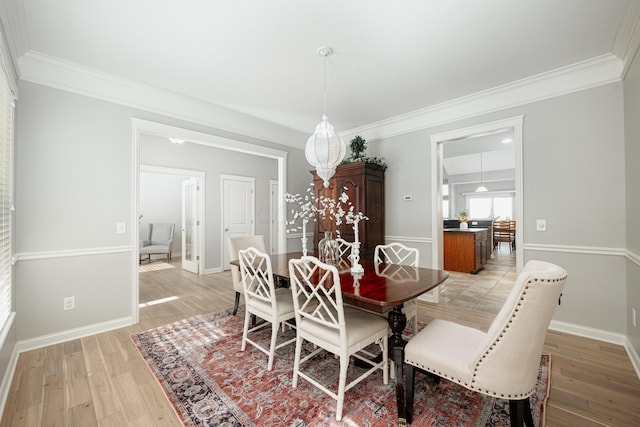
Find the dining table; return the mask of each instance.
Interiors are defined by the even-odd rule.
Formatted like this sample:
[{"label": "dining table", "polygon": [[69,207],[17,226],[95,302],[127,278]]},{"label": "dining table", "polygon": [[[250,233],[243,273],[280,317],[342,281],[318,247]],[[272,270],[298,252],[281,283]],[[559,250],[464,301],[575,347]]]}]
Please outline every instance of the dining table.
[{"label": "dining table", "polygon": [[[371,260],[361,259],[360,263],[365,271],[360,273],[352,273],[350,263],[343,258],[336,266],[339,272],[342,295],[344,303],[376,313],[387,316],[392,335],[389,344],[390,358],[394,361],[395,371],[395,383],[398,417],[399,425],[406,425],[405,406],[405,391],[403,379],[404,365],[404,349],[407,342],[402,335],[407,323],[407,318],[402,309],[404,303],[414,299],[432,290],[441,284],[449,277],[449,273],[443,270],[384,263],[376,263]],[[303,257],[303,252],[293,252],[269,255],[275,283],[289,282],[289,260]],[[236,265],[240,264],[235,260]]]}]

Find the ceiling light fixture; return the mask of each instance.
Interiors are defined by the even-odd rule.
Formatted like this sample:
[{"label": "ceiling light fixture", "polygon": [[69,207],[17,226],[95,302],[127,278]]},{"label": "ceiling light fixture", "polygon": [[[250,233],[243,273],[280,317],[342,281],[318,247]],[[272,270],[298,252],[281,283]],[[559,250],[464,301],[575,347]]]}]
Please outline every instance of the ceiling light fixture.
[{"label": "ceiling light fixture", "polygon": [[183,139],[173,137],[169,137],[170,142],[174,143],[175,144],[182,144],[186,141]]},{"label": "ceiling light fixture", "polygon": [[317,125],[314,133],[308,138],[305,149],[305,155],[308,162],[314,166],[319,177],[323,179],[324,183],[324,187],[329,187],[329,180],[335,173],[336,166],[340,164],[346,153],[346,146],[338,134],[334,131],[334,127],[328,122],[326,112],[326,58],[332,54],[332,49],[329,47],[319,47],[318,54],[323,57],[323,108],[322,121]]},{"label": "ceiling light fixture", "polygon": [[480,186],[474,191],[477,192],[487,192],[488,190],[483,184],[483,169],[482,160],[483,154],[481,151],[480,156],[480,175],[481,181]]},{"label": "ceiling light fixture", "polygon": [[513,139],[509,138],[505,138],[500,141],[504,144],[507,144],[513,142]]}]

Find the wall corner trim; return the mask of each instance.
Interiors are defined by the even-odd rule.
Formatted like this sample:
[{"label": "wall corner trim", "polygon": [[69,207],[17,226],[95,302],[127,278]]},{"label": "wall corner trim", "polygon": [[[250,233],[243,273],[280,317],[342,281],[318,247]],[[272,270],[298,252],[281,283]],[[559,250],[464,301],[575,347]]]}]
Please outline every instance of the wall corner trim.
[{"label": "wall corner trim", "polygon": [[630,340],[626,337],[624,346],[639,379],[640,379],[640,357],[633,346]]}]

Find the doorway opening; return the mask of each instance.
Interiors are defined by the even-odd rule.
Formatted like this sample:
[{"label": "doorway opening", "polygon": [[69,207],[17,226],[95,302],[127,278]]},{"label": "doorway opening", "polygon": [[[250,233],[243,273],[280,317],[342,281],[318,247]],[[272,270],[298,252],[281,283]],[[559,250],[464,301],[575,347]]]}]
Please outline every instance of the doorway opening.
[{"label": "doorway opening", "polygon": [[[522,178],[522,134],[523,116],[515,117],[437,134],[431,136],[432,206],[432,268],[442,269],[444,265],[443,232],[445,220],[449,218],[455,220],[463,209],[467,211],[472,207],[488,220],[492,221],[497,217],[510,215],[517,225],[522,231],[523,207]],[[507,173],[512,177],[512,184],[505,187],[498,185],[491,191],[476,192],[475,188],[481,185],[490,187],[493,181],[497,182],[499,175]],[[514,242],[516,254],[516,271],[520,271],[523,265],[522,232],[516,232]],[[505,150],[502,144],[513,144],[511,150]]]},{"label": "doorway opening", "polygon": [[[132,215],[131,219],[132,229],[132,264],[137,267],[139,254],[139,232],[140,174],[140,156],[141,138],[149,136],[167,140],[171,138],[192,144],[263,158],[276,160],[278,189],[277,202],[277,220],[279,224],[284,224],[286,215],[284,197],[286,186],[287,152],[223,137],[132,117],[133,142],[132,171]],[[138,323],[140,315],[138,268],[132,268],[132,308],[132,323]],[[275,244],[276,250],[280,252],[285,251],[286,245],[285,226],[278,227],[277,238]],[[222,253],[218,253],[220,264],[208,269],[203,260],[200,265],[204,272],[222,271]],[[217,259],[213,250],[214,258],[208,257],[209,261]],[[212,224],[208,224],[210,230]],[[204,257],[204,251],[200,254]]]},{"label": "doorway opening", "polygon": [[181,267],[186,270],[198,274],[203,274],[205,261],[204,236],[206,214],[204,201],[206,172],[149,165],[140,165],[138,225],[141,238],[150,223],[159,222],[165,222],[175,224],[172,246],[172,255],[179,255],[181,259]]}]

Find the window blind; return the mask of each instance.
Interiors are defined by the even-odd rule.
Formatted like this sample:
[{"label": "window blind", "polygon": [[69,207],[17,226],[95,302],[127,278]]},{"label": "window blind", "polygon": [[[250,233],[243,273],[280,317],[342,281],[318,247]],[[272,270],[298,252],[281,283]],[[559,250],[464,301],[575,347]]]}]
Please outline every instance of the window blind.
[{"label": "window blind", "polygon": [[14,127],[14,112],[15,108],[14,95],[10,83],[10,79],[5,66],[6,62],[0,53],[0,127],[0,252],[0,329],[3,328],[12,311],[12,239],[13,191],[13,165]]}]

